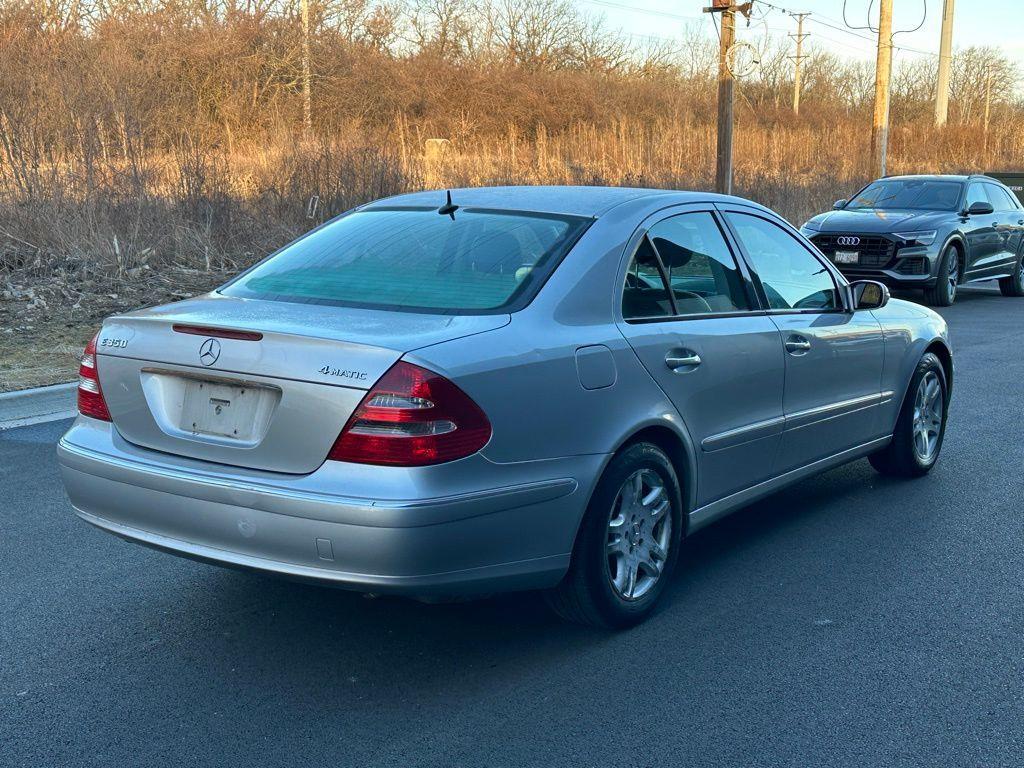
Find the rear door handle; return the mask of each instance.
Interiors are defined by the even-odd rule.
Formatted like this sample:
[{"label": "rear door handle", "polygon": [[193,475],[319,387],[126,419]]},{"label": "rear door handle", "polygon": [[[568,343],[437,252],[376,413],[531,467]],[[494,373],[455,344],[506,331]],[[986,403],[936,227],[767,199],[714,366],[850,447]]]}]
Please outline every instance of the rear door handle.
[{"label": "rear door handle", "polygon": [[702,360],[698,354],[690,350],[676,350],[668,353],[665,358],[666,366],[674,371],[680,372],[683,369],[691,369],[701,364]]},{"label": "rear door handle", "polygon": [[811,344],[809,340],[802,336],[798,335],[790,335],[785,342],[785,348],[790,354],[799,355],[806,353],[811,349]]}]

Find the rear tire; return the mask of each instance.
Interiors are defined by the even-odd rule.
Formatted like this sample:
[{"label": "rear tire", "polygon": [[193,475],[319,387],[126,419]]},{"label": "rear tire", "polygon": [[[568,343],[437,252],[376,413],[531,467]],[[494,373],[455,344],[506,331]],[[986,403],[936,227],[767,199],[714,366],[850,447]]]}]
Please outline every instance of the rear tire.
[{"label": "rear tire", "polygon": [[[576,539],[569,570],[559,585],[545,594],[546,601],[557,614],[568,621],[603,628],[625,628],[640,623],[651,614],[673,572],[683,537],[683,518],[680,485],[670,460],[656,445],[640,442],[629,446],[611,460],[597,484]],[[636,505],[634,500],[652,499],[649,505]]]},{"label": "rear tire", "polygon": [[946,247],[941,256],[935,285],[925,289],[925,301],[932,306],[950,306],[954,303],[960,279],[960,253],[956,246],[951,244]]},{"label": "rear tire", "polygon": [[1014,275],[999,280],[999,286],[1001,291],[1004,296],[1013,297],[1020,297],[1024,296],[1024,248],[1023,246],[1016,262]]},{"label": "rear tire", "polygon": [[876,470],[885,475],[910,478],[923,476],[933,468],[938,459],[943,442],[948,410],[948,387],[944,368],[936,355],[927,352],[920,360],[909,385],[897,422],[891,443],[885,448],[869,456],[869,461]]}]

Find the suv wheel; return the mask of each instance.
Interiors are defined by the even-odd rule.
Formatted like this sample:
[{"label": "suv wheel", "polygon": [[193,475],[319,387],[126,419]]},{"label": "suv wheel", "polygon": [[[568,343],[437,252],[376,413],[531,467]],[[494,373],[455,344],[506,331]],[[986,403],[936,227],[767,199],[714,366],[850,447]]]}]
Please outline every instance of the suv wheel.
[{"label": "suv wheel", "polygon": [[562,618],[579,623],[608,628],[623,628],[640,623],[651,613],[673,570],[682,541],[683,518],[680,486],[670,460],[659,448],[649,443],[638,443],[628,447],[612,459],[598,483],[581,525],[568,572],[560,584],[545,595],[549,604]]},{"label": "suv wheel", "polygon": [[949,244],[941,255],[935,287],[925,288],[925,296],[927,303],[933,306],[949,306],[954,303],[957,291],[960,274],[960,261],[958,248]]},{"label": "suv wheel", "polygon": [[928,473],[936,463],[943,443],[948,403],[945,371],[937,356],[932,353],[926,353],[918,364],[903,402],[891,443],[884,449],[869,456],[869,461],[876,470],[883,474],[902,477],[918,477]]},{"label": "suv wheel", "polygon": [[999,286],[1001,291],[1004,296],[1019,297],[1024,296],[1024,247],[1022,247],[1021,252],[1018,256],[1014,275],[999,280]]}]

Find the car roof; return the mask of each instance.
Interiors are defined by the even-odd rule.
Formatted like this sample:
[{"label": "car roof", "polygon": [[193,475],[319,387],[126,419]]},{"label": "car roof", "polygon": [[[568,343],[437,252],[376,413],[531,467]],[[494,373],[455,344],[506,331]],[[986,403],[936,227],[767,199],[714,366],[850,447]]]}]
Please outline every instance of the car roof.
[{"label": "car roof", "polygon": [[[621,204],[645,198],[662,197],[667,205],[691,202],[738,202],[760,208],[764,206],[735,197],[706,192],[660,189],[593,186],[503,186],[499,187],[476,187],[451,189],[452,202],[458,206],[597,217]],[[379,200],[364,206],[363,210],[396,206],[420,206],[439,207],[446,202],[446,190],[432,190],[399,195]]]},{"label": "car roof", "polygon": [[983,180],[1001,184],[998,180],[992,177],[982,174],[910,174],[906,175],[901,175],[887,176],[880,180],[907,179],[926,180],[945,181],[966,182],[972,180]]}]

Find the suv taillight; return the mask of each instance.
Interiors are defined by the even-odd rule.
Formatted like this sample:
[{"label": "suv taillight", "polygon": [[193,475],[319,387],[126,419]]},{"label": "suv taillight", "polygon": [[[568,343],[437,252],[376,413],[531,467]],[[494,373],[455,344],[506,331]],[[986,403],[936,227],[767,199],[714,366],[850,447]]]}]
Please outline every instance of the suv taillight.
[{"label": "suv taillight", "polygon": [[419,466],[441,463],[465,457],[479,451],[491,437],[491,426],[485,415],[470,397],[449,380],[433,372],[406,362],[400,361],[391,367],[363,399],[345,426],[328,455],[331,460],[394,466]]},{"label": "suv taillight", "polygon": [[112,420],[103,396],[98,377],[96,350],[97,333],[87,345],[80,362],[77,404],[80,413],[93,418],[108,421]]}]

